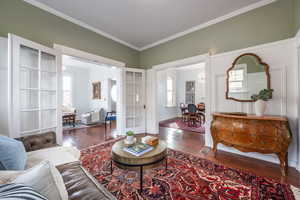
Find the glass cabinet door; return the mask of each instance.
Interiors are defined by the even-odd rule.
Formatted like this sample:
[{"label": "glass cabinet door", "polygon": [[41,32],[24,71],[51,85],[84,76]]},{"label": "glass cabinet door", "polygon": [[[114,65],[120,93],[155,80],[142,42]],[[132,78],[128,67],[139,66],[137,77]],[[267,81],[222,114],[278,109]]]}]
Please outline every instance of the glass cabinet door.
[{"label": "glass cabinet door", "polygon": [[57,69],[57,53],[52,49],[19,37],[13,35],[9,35],[9,38],[12,51],[10,55],[12,61],[10,67],[12,82],[10,86],[12,102],[11,104],[12,116],[10,120],[11,132],[14,133],[13,137],[18,137],[28,135],[39,134],[48,131],[57,131],[57,125],[58,114],[57,109],[58,106],[57,101],[57,89],[58,87],[57,82],[58,78]]}]

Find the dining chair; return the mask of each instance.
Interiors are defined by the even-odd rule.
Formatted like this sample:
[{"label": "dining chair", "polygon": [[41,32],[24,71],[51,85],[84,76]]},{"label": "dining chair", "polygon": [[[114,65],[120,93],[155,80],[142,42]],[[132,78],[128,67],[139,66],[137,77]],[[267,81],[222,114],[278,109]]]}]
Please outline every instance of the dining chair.
[{"label": "dining chair", "polygon": [[187,109],[184,103],[180,103],[181,117],[182,121],[187,121],[188,119],[188,114]]},{"label": "dining chair", "polygon": [[193,104],[188,104],[188,108],[187,106],[188,112],[188,125],[191,126],[196,126],[196,123],[198,118],[197,111],[197,107]]}]

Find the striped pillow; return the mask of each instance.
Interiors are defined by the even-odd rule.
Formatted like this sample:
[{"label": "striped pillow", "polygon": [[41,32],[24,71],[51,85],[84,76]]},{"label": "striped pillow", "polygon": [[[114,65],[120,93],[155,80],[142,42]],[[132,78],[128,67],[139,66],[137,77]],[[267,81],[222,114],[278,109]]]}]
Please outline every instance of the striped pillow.
[{"label": "striped pillow", "polygon": [[22,184],[4,184],[0,185],[0,199],[3,200],[7,199],[8,200],[47,200],[46,198],[34,190],[30,187],[26,186]]}]

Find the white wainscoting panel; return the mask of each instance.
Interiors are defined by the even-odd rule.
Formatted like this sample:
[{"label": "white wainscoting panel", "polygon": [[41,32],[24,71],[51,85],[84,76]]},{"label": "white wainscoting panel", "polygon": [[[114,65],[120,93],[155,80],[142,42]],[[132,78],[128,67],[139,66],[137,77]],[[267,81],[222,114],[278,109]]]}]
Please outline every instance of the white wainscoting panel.
[{"label": "white wainscoting panel", "polygon": [[[292,39],[286,40],[250,48],[217,55],[211,56],[210,69],[211,83],[207,83],[211,85],[211,101],[207,103],[211,103],[211,114],[214,112],[245,112],[250,114],[254,114],[254,103],[243,103],[225,99],[226,83],[226,72],[228,68],[230,68],[235,58],[244,53],[256,53],[265,62],[270,65],[271,86],[274,91],[273,98],[268,103],[266,114],[271,115],[282,115],[288,117],[293,136],[293,141],[289,149],[289,165],[295,167],[297,166],[298,158],[297,145],[298,135],[297,124],[298,114],[297,110],[298,102],[298,89],[297,82],[298,78],[297,71],[297,66],[293,58],[293,47],[295,40]],[[280,163],[275,155],[266,155],[255,153],[244,153],[232,148],[219,144],[218,149],[273,162]],[[206,146],[212,147],[212,141],[209,127],[206,130]],[[210,127],[210,122],[207,122],[207,126]]]}]

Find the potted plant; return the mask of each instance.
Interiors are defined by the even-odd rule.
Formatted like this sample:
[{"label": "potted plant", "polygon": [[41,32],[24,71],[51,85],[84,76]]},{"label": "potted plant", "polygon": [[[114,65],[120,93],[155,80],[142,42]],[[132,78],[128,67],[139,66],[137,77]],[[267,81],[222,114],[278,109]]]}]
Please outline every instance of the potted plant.
[{"label": "potted plant", "polygon": [[263,116],[263,115],[266,110],[267,105],[267,101],[272,98],[273,89],[263,89],[257,94],[252,95],[251,98],[251,99],[255,101],[255,112],[257,116]]},{"label": "potted plant", "polygon": [[132,131],[127,131],[126,134],[126,138],[127,142],[132,143],[134,140],[134,132]]}]

